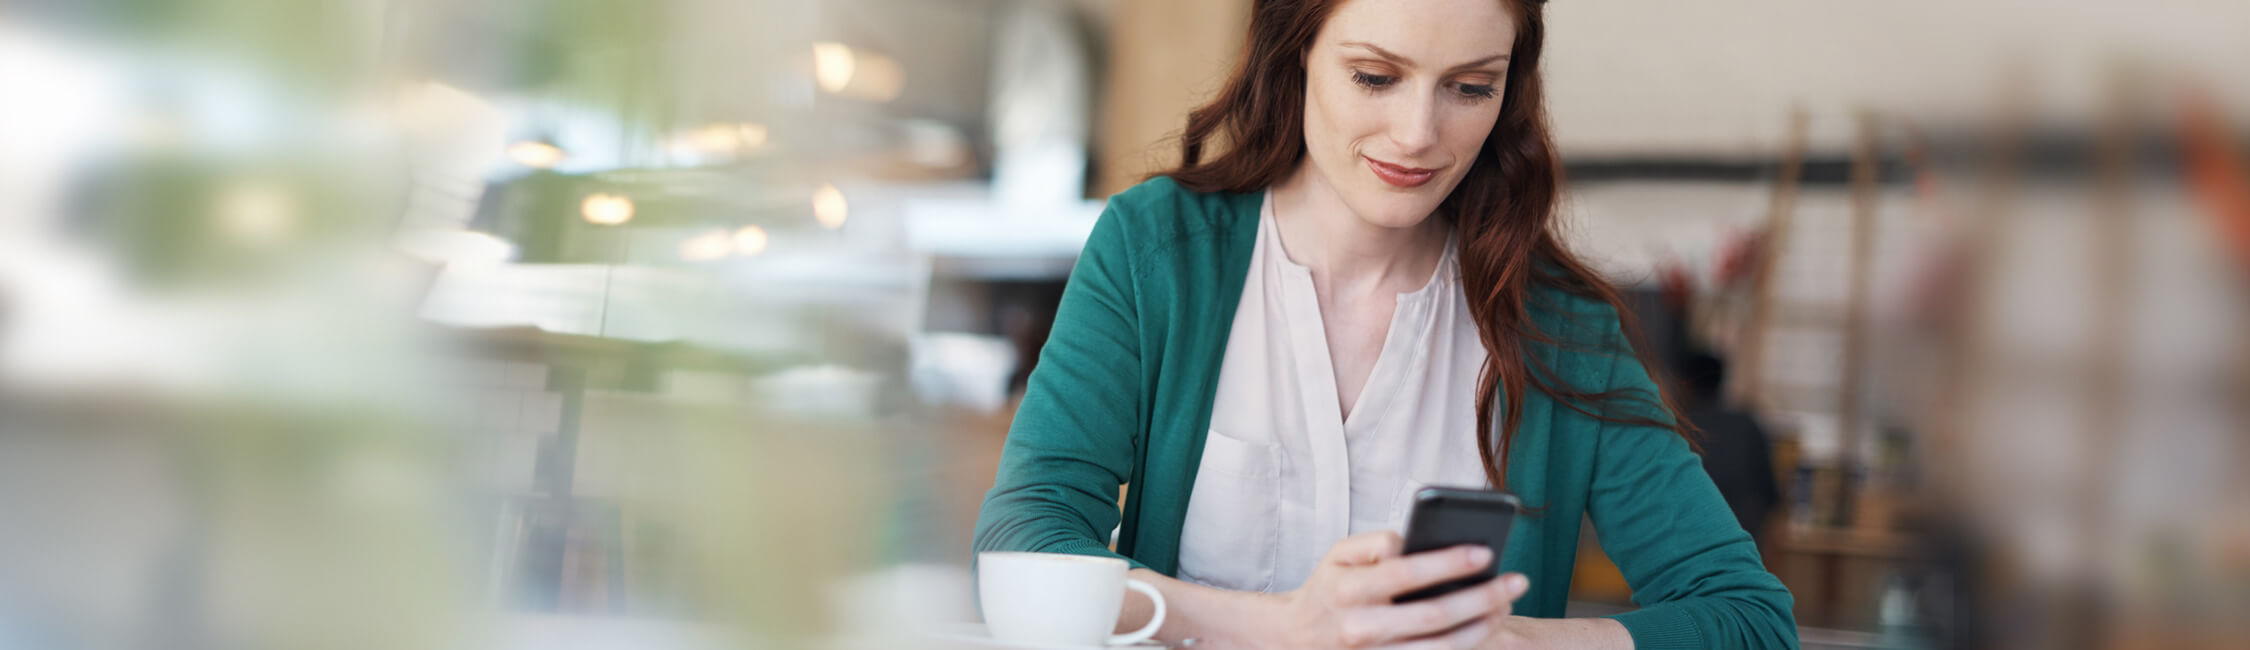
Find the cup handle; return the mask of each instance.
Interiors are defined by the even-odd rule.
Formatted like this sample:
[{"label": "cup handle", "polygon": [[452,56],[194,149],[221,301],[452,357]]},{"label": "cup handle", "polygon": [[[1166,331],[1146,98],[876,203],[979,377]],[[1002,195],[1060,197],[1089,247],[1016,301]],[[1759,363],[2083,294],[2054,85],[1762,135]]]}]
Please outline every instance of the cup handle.
[{"label": "cup handle", "polygon": [[1150,584],[1136,579],[1127,579],[1125,585],[1128,589],[1141,592],[1151,600],[1154,606],[1154,611],[1148,623],[1140,629],[1130,633],[1110,636],[1109,645],[1123,645],[1139,643],[1152,637],[1160,628],[1166,617],[1166,603],[1160,592]]}]

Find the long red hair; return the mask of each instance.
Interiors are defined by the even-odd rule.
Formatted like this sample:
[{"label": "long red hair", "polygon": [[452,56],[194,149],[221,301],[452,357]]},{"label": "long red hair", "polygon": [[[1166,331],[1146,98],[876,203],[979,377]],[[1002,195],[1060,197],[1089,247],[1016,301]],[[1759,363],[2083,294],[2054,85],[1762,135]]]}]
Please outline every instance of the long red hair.
[{"label": "long red hair", "polygon": [[[1614,286],[1563,246],[1556,230],[1556,204],[1561,182],[1560,164],[1548,130],[1539,65],[1544,36],[1542,0],[1494,0],[1507,3],[1517,21],[1501,111],[1478,159],[1438,211],[1456,227],[1463,287],[1487,357],[1477,387],[1477,440],[1489,484],[1504,489],[1509,448],[1518,427],[1526,388],[1540,390],[1572,410],[1607,421],[1661,427],[1686,435],[1688,428],[1665,391],[1590,391],[1564,383],[1530,351],[1535,344],[1583,347],[1583,342],[1564,342],[1538,329],[1531,318],[1532,289],[1546,287],[1611,305],[1630,337],[1638,330]],[[1210,103],[1191,112],[1181,138],[1182,164],[1163,173],[1191,191],[1247,193],[1279,184],[1304,161],[1305,57],[1324,21],[1343,0],[1257,0],[1241,64]],[[1623,408],[1627,415],[1612,413],[1621,400],[1647,408]],[[1597,350],[1634,356],[1646,364],[1647,357],[1632,350]],[[1497,432],[1493,426],[1496,406],[1503,421]]]}]

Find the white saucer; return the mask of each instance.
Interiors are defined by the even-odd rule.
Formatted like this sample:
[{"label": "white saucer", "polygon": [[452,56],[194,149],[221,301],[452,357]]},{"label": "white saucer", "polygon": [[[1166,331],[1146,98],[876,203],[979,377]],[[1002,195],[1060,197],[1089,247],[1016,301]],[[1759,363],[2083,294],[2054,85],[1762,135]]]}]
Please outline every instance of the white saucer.
[{"label": "white saucer", "polygon": [[1168,647],[1163,644],[1152,640],[1134,644],[1114,645],[1061,645],[1023,644],[1003,641],[992,638],[983,623],[955,623],[934,628],[923,633],[929,638],[955,644],[962,648],[1022,650],[1106,650],[1129,649],[1155,649]]}]

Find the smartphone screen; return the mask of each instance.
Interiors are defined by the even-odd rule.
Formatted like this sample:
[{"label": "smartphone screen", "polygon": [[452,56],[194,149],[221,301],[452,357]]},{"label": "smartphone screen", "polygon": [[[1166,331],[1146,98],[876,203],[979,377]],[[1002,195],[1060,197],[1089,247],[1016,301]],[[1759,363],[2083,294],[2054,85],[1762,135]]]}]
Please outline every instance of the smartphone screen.
[{"label": "smartphone screen", "polygon": [[1515,516],[1520,509],[1520,501],[1506,492],[1477,489],[1431,487],[1417,491],[1405,534],[1403,553],[1411,554],[1469,544],[1482,544],[1491,550],[1493,561],[1483,572],[1398,596],[1393,602],[1404,603],[1436,597],[1491,580],[1499,575],[1501,558]]}]

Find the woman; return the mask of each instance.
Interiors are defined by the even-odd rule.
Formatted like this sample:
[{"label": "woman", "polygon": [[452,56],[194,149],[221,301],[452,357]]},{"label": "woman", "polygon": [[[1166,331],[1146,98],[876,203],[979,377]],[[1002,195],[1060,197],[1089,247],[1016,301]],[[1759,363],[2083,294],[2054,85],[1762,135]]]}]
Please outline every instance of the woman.
[{"label": "woman", "polygon": [[[975,548],[1124,556],[1172,607],[1160,639],[1199,638],[1206,647],[1631,647],[1652,648],[1795,647],[1790,594],[1768,573],[1674,422],[1678,420],[1626,343],[1614,289],[1562,247],[1554,232],[1558,173],[1544,119],[1538,63],[1544,33],[1539,0],[1258,0],[1243,63],[1214,101],[1189,116],[1181,166],[1113,198],[1086,245],[1015,420],[977,526]],[[1402,556],[1397,531],[1419,485],[1499,485],[1527,503],[1501,559],[1469,547]],[[1561,619],[1583,515],[1633,587],[1640,610],[1604,619]],[[1438,599],[1393,606],[1392,596],[1479,570],[1497,559],[1506,576]],[[1130,598],[1121,627],[1145,621],[1147,603]],[[1118,486],[1131,486],[1120,513]]]}]

